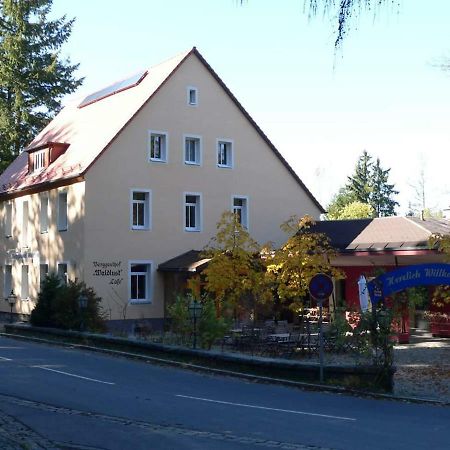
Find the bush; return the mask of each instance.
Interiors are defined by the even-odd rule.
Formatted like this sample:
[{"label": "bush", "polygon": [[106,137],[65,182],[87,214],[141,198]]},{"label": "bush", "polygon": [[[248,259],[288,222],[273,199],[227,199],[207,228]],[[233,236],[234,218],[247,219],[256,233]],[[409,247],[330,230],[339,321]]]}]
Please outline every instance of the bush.
[{"label": "bush", "polygon": [[[202,348],[210,349],[215,341],[223,337],[226,333],[230,324],[223,318],[218,318],[216,313],[215,302],[207,297],[201,300],[202,308],[201,316],[197,319],[197,333]],[[171,328],[173,332],[179,334],[182,338],[182,342],[187,342],[193,337],[194,329],[193,320],[190,318],[189,309],[190,302],[194,299],[190,294],[186,296],[178,296],[173,304],[168,308],[168,312],[171,318]]]},{"label": "bush", "polygon": [[[105,320],[100,306],[101,298],[97,296],[93,289],[88,287],[82,282],[74,282],[70,281],[65,285],[57,274],[50,274],[44,279],[38,298],[37,305],[31,314],[30,321],[32,325],[37,326],[53,327],[63,329],[78,330],[101,331],[105,330]],[[82,311],[80,309],[78,300],[81,295],[87,296],[87,307]]]}]

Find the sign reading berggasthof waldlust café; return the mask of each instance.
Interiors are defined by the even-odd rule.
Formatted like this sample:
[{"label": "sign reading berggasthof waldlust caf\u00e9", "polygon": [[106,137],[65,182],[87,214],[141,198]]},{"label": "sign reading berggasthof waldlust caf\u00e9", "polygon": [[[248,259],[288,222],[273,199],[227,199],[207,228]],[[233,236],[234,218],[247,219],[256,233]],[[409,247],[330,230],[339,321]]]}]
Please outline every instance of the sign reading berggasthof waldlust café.
[{"label": "sign reading berggasthof waldlust caf\u00e9", "polygon": [[419,286],[425,286],[450,285],[450,264],[426,264],[409,266],[385,273],[372,280],[367,284],[371,300],[374,303],[397,292],[401,291],[408,288]]},{"label": "sign reading berggasthof waldlust caf\u00e9", "polygon": [[123,281],[123,270],[121,266],[123,262],[119,261],[93,261],[93,270],[92,275],[95,277],[106,278],[109,285],[120,285]]}]

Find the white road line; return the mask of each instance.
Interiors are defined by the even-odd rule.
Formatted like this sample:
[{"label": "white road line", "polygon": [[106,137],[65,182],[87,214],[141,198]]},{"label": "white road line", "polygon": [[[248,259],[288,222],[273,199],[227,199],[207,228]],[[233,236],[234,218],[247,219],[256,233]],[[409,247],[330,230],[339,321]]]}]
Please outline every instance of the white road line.
[{"label": "white road line", "polygon": [[0,360],[3,361],[12,361],[12,359],[4,357],[1,357],[0,355]]},{"label": "white road line", "polygon": [[177,397],[208,402],[228,405],[244,407],[265,410],[281,412],[303,415],[316,416],[316,417],[329,418],[343,420],[351,421],[355,421],[358,419],[353,418],[338,416],[328,415],[324,414],[312,413],[301,411],[290,410],[252,405],[222,401],[209,399],[190,396],[182,395],[174,395]]},{"label": "white road line", "polygon": [[0,346],[0,349],[23,349],[23,347],[6,346],[5,346]]},{"label": "white road line", "polygon": [[112,382],[108,382],[91,378],[78,375],[62,371],[56,370],[46,366],[31,366],[31,367],[49,371],[69,376],[77,378],[95,382],[105,384],[111,385],[115,385],[116,384]]}]

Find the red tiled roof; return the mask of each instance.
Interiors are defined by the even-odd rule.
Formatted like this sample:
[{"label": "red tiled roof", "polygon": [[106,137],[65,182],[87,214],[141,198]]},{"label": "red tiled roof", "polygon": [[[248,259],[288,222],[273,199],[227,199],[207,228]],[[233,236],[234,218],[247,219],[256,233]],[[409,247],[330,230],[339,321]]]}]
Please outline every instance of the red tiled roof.
[{"label": "red tiled roof", "polygon": [[[122,91],[80,108],[78,106],[83,98],[78,98],[63,108],[61,112],[43,129],[29,145],[0,176],[0,197],[35,188],[45,184],[73,179],[83,175],[114,139],[189,55],[195,54],[225,91],[278,158],[320,211],[325,212],[322,206],[307,188],[295,172],[236,98],[195,47],[189,51],[182,53],[162,63],[148,69],[148,73],[137,86]],[[69,145],[68,150],[47,168],[38,174],[28,173],[28,151],[46,146],[50,142],[64,143]]]}]

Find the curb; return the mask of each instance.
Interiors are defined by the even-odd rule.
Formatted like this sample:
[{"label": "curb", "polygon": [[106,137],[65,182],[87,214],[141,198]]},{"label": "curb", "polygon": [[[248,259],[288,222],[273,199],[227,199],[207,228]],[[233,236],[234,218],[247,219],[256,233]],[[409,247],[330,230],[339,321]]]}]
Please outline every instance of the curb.
[{"label": "curb", "polygon": [[298,388],[306,390],[345,394],[362,397],[395,401],[442,406],[450,406],[450,402],[414,397],[394,396],[396,395],[376,393],[343,387],[302,382],[262,376],[222,369],[213,368],[205,366],[177,361],[169,359],[161,358],[123,351],[66,342],[8,333],[0,332],[0,336],[20,340],[79,349],[133,359],[138,359],[145,362],[153,362],[158,364],[188,369],[201,372],[246,379],[256,382],[281,385]]}]

